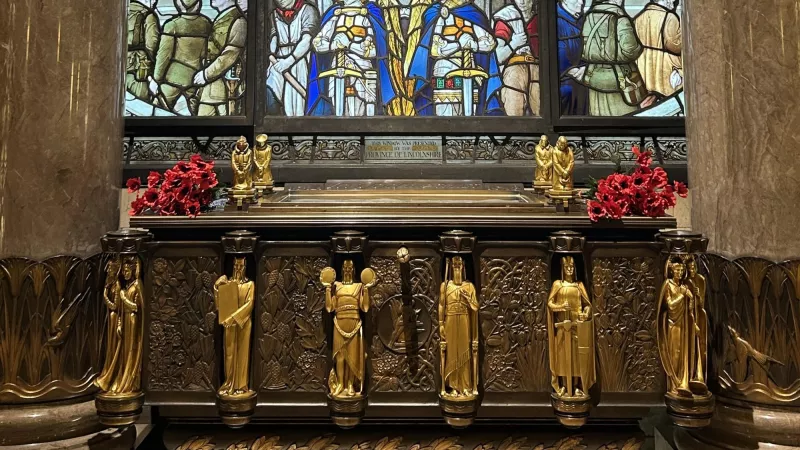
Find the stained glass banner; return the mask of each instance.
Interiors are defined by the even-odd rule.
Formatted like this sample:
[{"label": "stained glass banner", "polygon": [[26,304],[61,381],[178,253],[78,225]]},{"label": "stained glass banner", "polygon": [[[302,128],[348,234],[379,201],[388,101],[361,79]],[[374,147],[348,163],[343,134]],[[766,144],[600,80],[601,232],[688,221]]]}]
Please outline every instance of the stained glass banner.
[{"label": "stained glass banner", "polygon": [[245,72],[248,0],[129,0],[128,17],[128,53],[126,71],[126,116],[235,116],[244,114]]},{"label": "stained glass banner", "polygon": [[343,0],[339,1],[327,0],[274,0],[273,8],[269,8],[269,60],[266,76],[266,116],[321,116],[344,117],[385,116],[533,116],[540,114],[539,12],[538,0]]},{"label": "stained glass banner", "polygon": [[560,102],[562,115],[595,116],[613,117],[630,115],[648,117],[684,116],[681,11],[680,0],[557,0],[558,59],[560,78]]}]

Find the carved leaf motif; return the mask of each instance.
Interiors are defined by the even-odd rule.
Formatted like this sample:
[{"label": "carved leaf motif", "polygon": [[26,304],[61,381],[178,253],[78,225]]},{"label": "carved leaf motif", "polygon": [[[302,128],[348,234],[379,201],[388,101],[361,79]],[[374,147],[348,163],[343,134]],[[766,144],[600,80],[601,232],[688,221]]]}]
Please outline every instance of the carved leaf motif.
[{"label": "carved leaf motif", "polygon": [[459,450],[463,447],[458,443],[459,439],[457,436],[452,436],[450,437],[445,437],[439,438],[433,441],[426,449],[435,450]]},{"label": "carved leaf motif", "polygon": [[552,450],[582,450],[588,447],[582,443],[584,438],[581,436],[569,436],[558,441],[553,445]]},{"label": "carved leaf motif", "polygon": [[280,440],[280,436],[274,436],[267,438],[266,436],[262,436],[255,440],[249,450],[277,450],[281,448],[278,444]]},{"label": "carved leaf motif", "polygon": [[402,441],[402,437],[397,437],[390,440],[388,437],[384,437],[376,444],[374,450],[397,450],[399,446]]},{"label": "carved leaf motif", "polygon": [[215,445],[212,441],[213,438],[209,436],[195,436],[190,438],[182,444],[175,449],[178,450],[214,450]]}]

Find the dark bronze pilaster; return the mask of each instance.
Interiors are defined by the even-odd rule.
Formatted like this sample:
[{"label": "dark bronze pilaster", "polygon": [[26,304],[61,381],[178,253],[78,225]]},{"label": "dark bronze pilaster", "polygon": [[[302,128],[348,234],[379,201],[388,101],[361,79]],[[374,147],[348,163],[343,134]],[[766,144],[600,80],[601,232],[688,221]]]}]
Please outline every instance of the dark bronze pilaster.
[{"label": "dark bronze pilaster", "polygon": [[702,428],[710,425],[714,407],[714,398],[707,386],[707,373],[710,360],[707,356],[708,348],[708,318],[705,307],[706,279],[697,272],[699,260],[708,248],[708,240],[700,233],[682,230],[675,230],[658,234],[658,239],[664,244],[663,251],[665,262],[665,279],[659,296],[657,321],[658,343],[662,364],[667,375],[667,392],[664,397],[668,413],[676,425],[687,428]]},{"label": "dark bronze pilaster", "polygon": [[109,321],[107,346],[111,345],[111,336],[116,335],[117,345],[107,351],[103,370],[94,383],[101,389],[94,399],[100,421],[105,425],[115,427],[122,427],[135,424],[141,413],[144,400],[141,384],[141,371],[143,348],[143,328],[144,309],[147,305],[142,284],[141,269],[146,261],[146,244],[152,240],[152,235],[145,229],[125,228],[107,234],[100,240],[106,261],[103,295],[110,305],[108,309]]},{"label": "dark bronze pilaster", "polygon": [[[247,367],[247,378],[246,389],[238,389],[234,388],[226,389],[222,387],[217,391],[217,406],[222,422],[232,428],[239,428],[249,423],[257,403],[257,394],[251,387],[249,364],[252,359],[250,348],[252,329],[252,310],[247,320],[251,323],[241,326],[233,324],[235,333],[246,333],[245,339],[237,339],[238,335],[229,335],[225,332],[223,347],[223,365],[227,374],[228,357],[232,358],[230,363],[239,370],[237,366],[244,363]],[[243,287],[248,281],[246,267],[248,263],[255,267],[255,262],[251,260],[258,240],[256,233],[244,230],[235,230],[227,233],[221,238],[221,242],[225,256],[222,267],[228,267],[228,262],[242,264],[245,275],[243,280],[233,281],[231,277],[224,275],[219,279],[227,283],[239,283]],[[243,307],[242,300],[254,304],[254,297],[255,289],[253,284],[249,294],[242,295],[242,289],[237,287],[239,291],[239,295],[235,297],[237,303],[236,307]],[[241,345],[243,341],[247,343],[248,350],[243,357],[239,352],[244,351]],[[215,285],[215,293],[218,289],[219,280]],[[220,321],[225,319],[218,315]],[[217,294],[218,306],[220,300]],[[227,353],[233,351],[233,356]],[[223,384],[229,381],[224,379]]]},{"label": "dark bronze pilaster", "polygon": [[[443,416],[446,422],[455,428],[465,428],[473,423],[479,406],[482,393],[480,378],[480,356],[478,304],[476,289],[470,280],[475,274],[475,260],[472,255],[476,245],[476,237],[471,233],[459,230],[454,230],[440,234],[440,243],[444,264],[444,274],[438,302],[440,335],[439,401]],[[457,386],[464,382],[464,377],[457,377],[452,374],[451,358],[458,358],[448,354],[448,349],[462,349],[471,348],[470,358],[465,364],[469,367],[471,386]],[[460,342],[447,337],[448,321],[459,319],[450,310],[454,306],[466,313],[468,319],[465,323],[469,330],[461,332],[461,337],[467,342]],[[474,297],[474,306],[469,300],[467,305],[453,305],[449,304],[458,297],[465,298]],[[461,272],[461,284],[457,285],[455,279],[455,269]],[[451,378],[461,378],[451,382]]]}]

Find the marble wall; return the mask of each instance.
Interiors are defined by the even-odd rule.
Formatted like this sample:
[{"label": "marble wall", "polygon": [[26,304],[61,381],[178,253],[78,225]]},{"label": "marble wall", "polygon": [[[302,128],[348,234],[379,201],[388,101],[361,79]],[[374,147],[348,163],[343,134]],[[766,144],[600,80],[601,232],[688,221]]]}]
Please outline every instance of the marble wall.
[{"label": "marble wall", "polygon": [[24,256],[38,260],[59,253],[86,256],[99,250],[99,239],[105,232],[116,228],[118,221],[118,191],[121,175],[119,152],[123,136],[122,102],[125,24],[125,1],[98,2],[94,0],[0,0],[0,122],[0,256]]},{"label": "marble wall", "polygon": [[797,237],[796,225],[800,220],[800,67],[800,17],[796,0],[706,0],[686,3],[684,17],[687,106],[687,125],[689,181],[693,191],[692,219],[695,230],[705,233],[710,239],[710,250],[730,256],[751,255],[777,260],[800,256],[800,241]]}]

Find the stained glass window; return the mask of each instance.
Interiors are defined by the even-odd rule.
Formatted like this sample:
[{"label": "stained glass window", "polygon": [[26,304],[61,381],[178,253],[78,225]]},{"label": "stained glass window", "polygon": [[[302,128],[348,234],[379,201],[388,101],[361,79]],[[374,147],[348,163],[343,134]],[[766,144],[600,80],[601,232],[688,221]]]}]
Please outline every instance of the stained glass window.
[{"label": "stained glass window", "polygon": [[382,116],[538,116],[540,108],[538,0],[339,0],[321,0],[317,3],[307,0],[274,0],[273,8],[269,8],[269,59],[266,76],[266,111],[268,116],[321,116],[344,117]]},{"label": "stained glass window", "polygon": [[655,117],[684,116],[681,11],[680,0],[557,0],[558,61],[560,77],[560,106],[562,115],[595,116],[644,116]]},{"label": "stained glass window", "polygon": [[126,116],[231,116],[244,114],[245,71],[245,53],[247,37],[247,18],[248,0],[129,0],[128,15],[128,53],[125,77],[126,95]]}]

